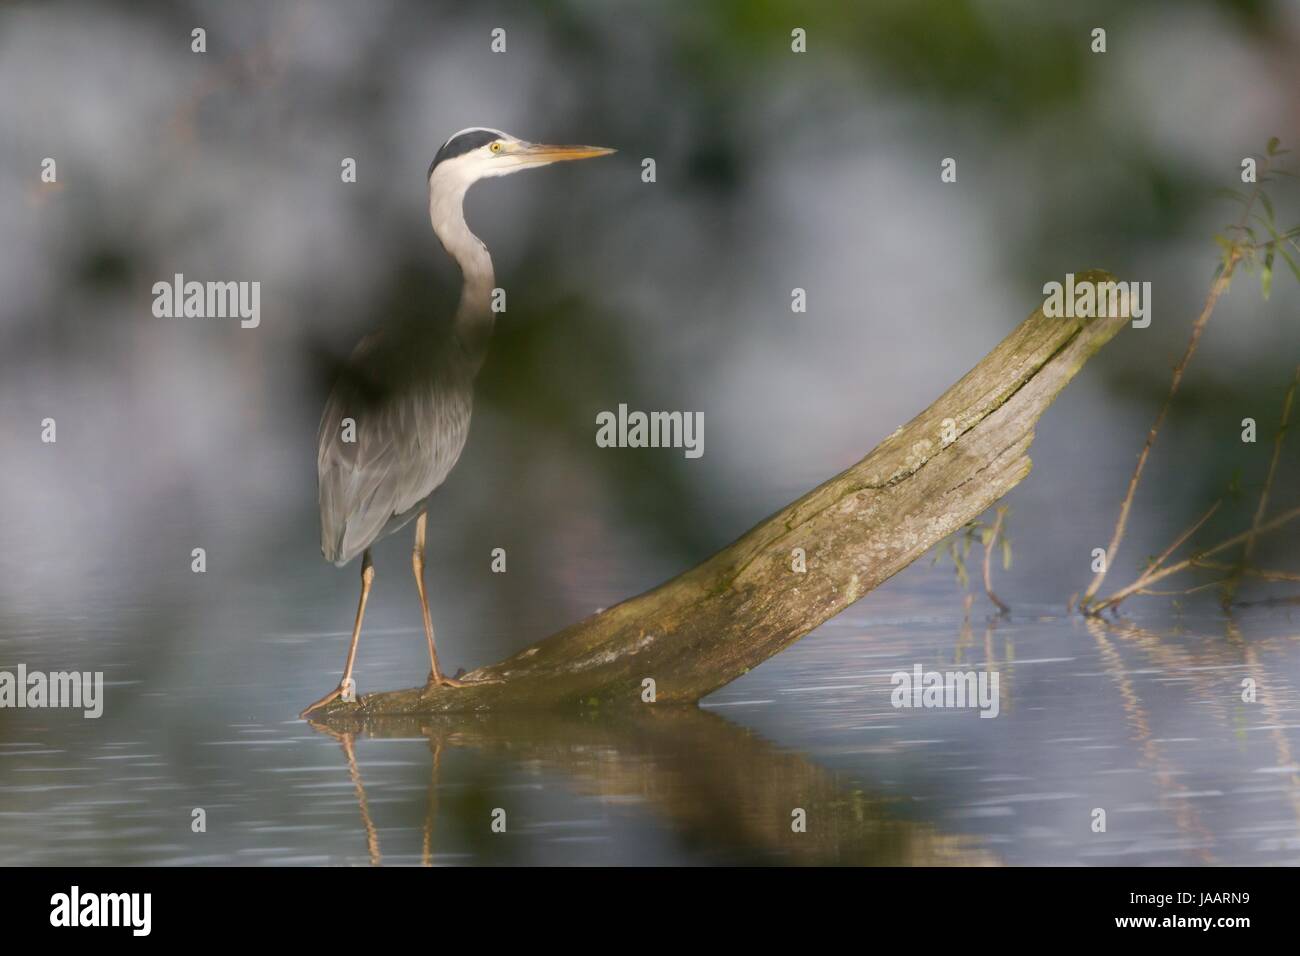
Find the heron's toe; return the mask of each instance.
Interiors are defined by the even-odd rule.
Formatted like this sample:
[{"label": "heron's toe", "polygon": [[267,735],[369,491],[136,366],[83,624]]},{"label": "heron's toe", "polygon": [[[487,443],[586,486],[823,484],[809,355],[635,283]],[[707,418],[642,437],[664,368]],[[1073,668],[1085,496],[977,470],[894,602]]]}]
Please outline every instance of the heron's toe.
[{"label": "heron's toe", "polygon": [[464,688],[489,683],[497,683],[501,681],[489,678],[475,679],[465,679],[448,677],[444,675],[431,673],[426,683],[425,690],[429,690],[436,686],[441,687]]},{"label": "heron's toe", "polygon": [[304,719],[309,715],[337,699],[341,698],[343,694],[343,688],[341,686],[310,705],[299,714],[299,719]]}]

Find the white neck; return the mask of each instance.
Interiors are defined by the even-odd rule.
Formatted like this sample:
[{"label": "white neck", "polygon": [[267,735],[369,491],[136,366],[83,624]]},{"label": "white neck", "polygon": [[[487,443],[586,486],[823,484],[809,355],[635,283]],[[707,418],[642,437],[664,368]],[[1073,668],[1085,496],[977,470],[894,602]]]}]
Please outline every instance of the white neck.
[{"label": "white neck", "polygon": [[430,178],[429,207],[433,230],[446,251],[457,264],[462,274],[462,292],[455,316],[456,335],[467,352],[481,362],[493,327],[494,315],[491,309],[491,297],[495,282],[492,261],[486,246],[471,232],[464,217],[463,204],[464,197],[473,180],[465,176],[451,163],[439,164]]}]

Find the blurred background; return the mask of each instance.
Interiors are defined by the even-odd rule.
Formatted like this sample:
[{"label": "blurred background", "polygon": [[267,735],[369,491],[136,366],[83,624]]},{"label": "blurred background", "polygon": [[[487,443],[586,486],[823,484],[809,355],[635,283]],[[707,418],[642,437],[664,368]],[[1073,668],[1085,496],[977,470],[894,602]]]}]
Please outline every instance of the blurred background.
[{"label": "blurred background", "polygon": [[[1272,135],[1295,148],[1300,117],[1300,7],[1284,2],[1095,3],[1070,7],[998,0],[807,5],[790,2],[280,3],[3,3],[0,20],[0,666],[106,671],[110,701],[100,722],[61,712],[0,712],[0,845],[13,863],[61,861],[56,837],[37,825],[58,817],[68,850],[113,862],[365,861],[351,842],[354,787],[336,743],[292,722],[293,714],[336,683],[356,602],[357,566],[339,571],[320,559],[314,460],[318,417],[337,364],[369,330],[453,310],[460,279],[429,229],[424,174],[440,143],[463,126],[493,126],[531,140],[616,146],[616,157],[481,183],[467,197],[467,219],[491,251],[510,309],[498,320],[463,459],[431,505],[428,583],[441,656],[451,671],[487,663],[699,561],[784,504],[856,460],[955,381],[1041,302],[1043,283],[1094,267],[1153,285],[1151,328],[1125,331],[1086,368],[1039,424],[1032,476],[1008,498],[1014,564],[996,580],[1001,596],[1045,621],[1021,639],[1082,640],[1106,662],[1105,646],[1062,615],[1068,597],[1088,584],[1092,548],[1106,545],[1132,463],[1214,275],[1217,234],[1239,213],[1221,194]],[[1219,305],[1156,450],[1110,584],[1121,585],[1229,486],[1241,491],[1204,531],[1207,542],[1245,527],[1262,483],[1285,391],[1300,356],[1297,283],[1280,265],[1270,299],[1243,275]],[[421,683],[427,670],[405,533],[381,543],[357,677],[362,692]],[[919,563],[854,608],[852,642],[893,626],[902,667],[916,660],[903,621],[934,646],[961,643],[962,595],[950,570]],[[595,413],[619,406],[704,412],[705,455],[595,447]],[[173,277],[261,282],[261,321],[155,318],[151,287]],[[520,851],[530,861],[696,860],[669,825],[602,830],[607,856],[566,856],[548,844]],[[192,847],[188,812],[221,782],[260,801],[245,830]],[[1212,592],[1199,602],[1136,601],[1155,633],[1228,641]],[[836,749],[801,698],[778,698],[753,725],[784,746]],[[1286,607],[1260,612],[1292,707],[1298,660]],[[1070,698],[1098,689],[1081,679],[1021,730],[1035,744],[1081,720]],[[833,673],[845,658],[811,657],[816,635],[761,669],[775,686],[790,686],[782,667]],[[1021,793],[1079,766],[1045,745],[1007,788]],[[959,752],[1004,753],[1015,718],[975,722]],[[340,814],[313,832],[295,817],[321,772]],[[1296,442],[1284,454],[1274,508],[1296,504]],[[1269,188],[1282,226],[1300,221],[1295,182]],[[1294,570],[1294,535],[1271,538],[1260,560]],[[1078,847],[1067,839],[1020,861],[1073,861]],[[1131,741],[1132,734],[1098,708],[1097,740]],[[877,687],[856,704],[894,719]],[[430,756],[421,748],[410,767],[422,794]],[[892,795],[917,800],[922,783],[904,775]],[[1288,809],[1279,853],[1300,850]],[[938,774],[925,791],[959,795],[959,784]],[[1259,421],[1260,442],[1240,442],[1242,418]],[[490,573],[491,549],[507,549],[508,574]],[[790,312],[792,288],[807,289],[808,312]],[[943,158],[957,159],[957,183],[939,182]],[[790,52],[792,28],[807,30],[807,53]],[[42,419],[57,420],[57,444],[40,442]],[[1092,28],[1107,29],[1107,52],[1090,52]],[[57,184],[40,182],[43,158],[57,160]],[[207,53],[191,52],[193,28],[206,29]],[[207,573],[191,572],[193,548],[206,549]],[[340,162],[356,159],[357,182],[341,182]],[[641,181],[642,158],[655,158],[657,182]],[[878,768],[839,767],[862,785]],[[496,27],[506,30],[506,53],[488,48]],[[1196,701],[1171,700],[1171,723]]]}]

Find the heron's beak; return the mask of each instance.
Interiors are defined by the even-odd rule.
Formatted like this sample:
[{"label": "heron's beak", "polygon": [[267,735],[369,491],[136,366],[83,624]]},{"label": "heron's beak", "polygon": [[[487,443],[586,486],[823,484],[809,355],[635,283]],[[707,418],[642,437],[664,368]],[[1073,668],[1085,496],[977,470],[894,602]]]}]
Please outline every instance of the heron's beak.
[{"label": "heron's beak", "polygon": [[538,166],[560,161],[579,160],[613,154],[616,150],[608,148],[583,145],[553,145],[528,143],[520,145],[516,154],[522,165]]}]

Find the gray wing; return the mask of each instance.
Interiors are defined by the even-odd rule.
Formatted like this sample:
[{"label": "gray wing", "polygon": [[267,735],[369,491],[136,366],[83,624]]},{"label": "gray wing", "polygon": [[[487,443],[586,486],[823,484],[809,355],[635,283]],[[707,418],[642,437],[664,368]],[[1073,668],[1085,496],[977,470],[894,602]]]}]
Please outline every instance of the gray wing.
[{"label": "gray wing", "polygon": [[[428,366],[420,366],[408,356],[384,356],[378,335],[361,340],[350,361],[349,371],[333,388],[322,415],[318,439],[318,472],[322,554],[341,567],[389,531],[397,529],[444,480],[461,454],[468,432],[472,403],[472,381],[442,349],[428,355]],[[344,421],[350,417],[355,422],[353,442],[344,441]]]}]

